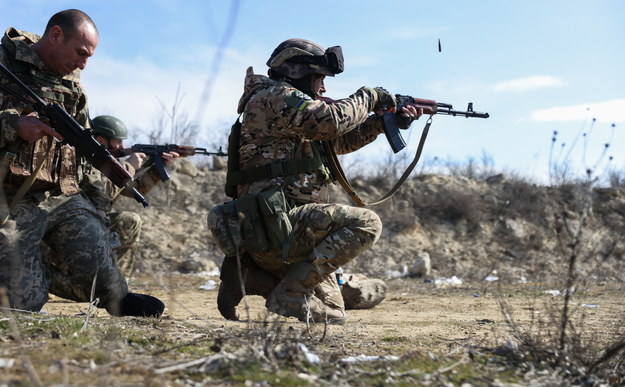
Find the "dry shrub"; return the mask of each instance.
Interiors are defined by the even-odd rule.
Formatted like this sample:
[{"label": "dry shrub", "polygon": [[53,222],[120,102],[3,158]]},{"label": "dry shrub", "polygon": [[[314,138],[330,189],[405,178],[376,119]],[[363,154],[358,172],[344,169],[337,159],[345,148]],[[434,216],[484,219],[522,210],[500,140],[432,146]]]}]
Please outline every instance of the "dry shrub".
[{"label": "dry shrub", "polygon": [[[432,222],[432,224],[447,223],[455,224],[464,220],[473,229],[477,229],[485,211],[485,206],[480,196],[454,185],[429,185],[420,181],[424,177],[430,175],[420,175],[414,179],[408,179],[394,196],[386,202],[373,208],[380,216],[387,230],[399,233],[413,229],[416,223],[421,222],[422,224]],[[351,181],[358,192],[368,199],[372,200],[377,199],[390,190],[396,182],[396,177],[379,174],[371,177],[360,177]]]},{"label": "dry shrub", "polygon": [[558,248],[554,252],[562,262],[565,271],[560,277],[563,296],[550,303],[546,303],[537,318],[532,314],[532,323],[527,327],[519,327],[512,316],[512,311],[501,297],[499,303],[506,322],[511,330],[515,345],[507,345],[506,350],[499,353],[516,362],[525,370],[544,369],[558,376],[567,383],[589,385],[622,385],[625,380],[625,364],[623,363],[625,346],[625,331],[622,317],[611,327],[605,327],[609,332],[591,332],[586,330],[584,324],[587,317],[583,309],[582,303],[574,299],[580,290],[589,287],[596,280],[593,276],[600,264],[589,270],[582,270],[583,266],[591,264],[596,256],[602,255],[597,250],[597,245],[593,241],[593,233],[588,228],[593,209],[593,177],[589,174],[587,180],[576,183],[560,184],[549,188],[554,205],[547,210],[553,212],[554,225]]},{"label": "dry shrub", "polygon": [[491,209],[496,214],[518,218],[523,218],[538,225],[545,225],[545,211],[547,207],[547,196],[544,189],[529,181],[521,178],[515,179],[508,179],[501,187],[498,193],[498,201],[496,207]]},{"label": "dry shrub", "polygon": [[453,188],[444,187],[440,190],[437,195],[429,195],[425,197],[420,201],[413,204],[427,217],[435,217],[451,223],[456,223],[461,220],[465,220],[473,225],[478,226],[484,212],[484,207],[482,202],[472,194]]},{"label": "dry shrub", "polygon": [[[558,385],[622,385],[625,381],[625,365],[624,361],[625,339],[624,320],[615,322],[613,332],[602,332],[602,337],[596,332],[588,332],[585,327],[585,322],[589,317],[582,311],[576,310],[580,316],[574,320],[567,317],[566,322],[567,335],[563,339],[561,334],[562,310],[559,301],[544,303],[541,308],[536,302],[527,309],[535,311],[531,324],[526,327],[519,326],[516,322],[511,309],[501,297],[499,303],[506,322],[513,336],[492,351],[497,355],[501,356],[508,362],[514,364],[527,379],[538,379],[539,374],[558,375]],[[606,343],[606,335],[612,338]]]}]

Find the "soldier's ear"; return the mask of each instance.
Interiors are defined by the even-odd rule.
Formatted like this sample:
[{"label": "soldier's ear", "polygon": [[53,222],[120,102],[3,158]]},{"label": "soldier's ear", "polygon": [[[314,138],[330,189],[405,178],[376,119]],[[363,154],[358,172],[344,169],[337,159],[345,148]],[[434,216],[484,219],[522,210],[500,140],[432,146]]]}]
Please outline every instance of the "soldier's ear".
[{"label": "soldier's ear", "polygon": [[61,44],[64,40],[64,33],[61,27],[56,25],[49,30],[49,31],[47,35],[47,38],[52,45]]}]

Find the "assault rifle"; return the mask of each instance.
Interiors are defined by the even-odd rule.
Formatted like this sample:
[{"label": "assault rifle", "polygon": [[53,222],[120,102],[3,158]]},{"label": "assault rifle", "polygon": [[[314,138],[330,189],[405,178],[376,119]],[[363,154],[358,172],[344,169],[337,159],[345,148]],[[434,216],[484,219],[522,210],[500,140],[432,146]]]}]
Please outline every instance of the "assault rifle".
[{"label": "assault rifle", "polygon": [[163,145],[147,144],[134,144],[131,148],[121,149],[113,152],[114,157],[121,157],[129,155],[133,153],[144,153],[148,156],[153,157],[157,170],[162,181],[166,181],[170,179],[170,176],[166,168],[162,154],[165,153],[175,152],[184,157],[195,155],[204,155],[227,156],[220,147],[217,152],[210,152],[205,148],[201,148],[185,145],[167,144]]},{"label": "assault rifle", "polygon": [[62,143],[66,143],[74,147],[78,156],[83,157],[108,178],[117,186],[130,191],[138,202],[147,207],[148,203],[135,187],[135,181],[129,173],[108,151],[105,146],[99,143],[93,136],[93,132],[83,127],[77,122],[57,103],[47,103],[41,98],[0,62],[0,69],[27,94],[30,99],[5,86],[0,85],[2,90],[10,93],[23,102],[31,104],[41,117],[47,119],[51,127],[63,137]]},{"label": "assault rifle", "polygon": [[[418,108],[423,108],[424,114],[430,115],[439,114],[455,116],[473,117],[480,118],[488,118],[490,114],[483,112],[477,112],[473,110],[473,103],[469,103],[466,111],[453,110],[453,105],[432,100],[416,98],[406,95],[396,94],[397,109],[398,113],[404,107],[410,105]],[[396,120],[395,113],[384,113],[383,120],[384,131],[388,141],[395,154],[407,145],[400,133]]]}]

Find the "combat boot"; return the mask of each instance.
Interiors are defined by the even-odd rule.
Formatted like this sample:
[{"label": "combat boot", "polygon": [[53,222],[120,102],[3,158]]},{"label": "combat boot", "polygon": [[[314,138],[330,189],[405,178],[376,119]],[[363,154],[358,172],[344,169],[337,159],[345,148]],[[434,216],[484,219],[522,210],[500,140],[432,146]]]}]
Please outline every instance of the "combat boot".
[{"label": "combat boot", "polygon": [[311,263],[305,262],[298,262],[287,273],[283,279],[271,293],[267,299],[266,306],[269,310],[277,314],[287,317],[295,317],[301,321],[307,322],[311,320],[318,323],[327,322],[331,324],[343,324],[346,318],[345,313],[326,307],[320,299],[314,295],[314,288],[324,280],[324,276],[320,269]]},{"label": "combat boot", "polygon": [[321,300],[324,305],[332,311],[331,314],[336,316],[343,315],[343,320],[347,320],[347,315],[345,311],[345,304],[341,293],[341,289],[338,284],[334,275],[332,274],[326,274],[323,281],[314,287],[314,295]]},{"label": "combat boot", "polygon": [[341,289],[342,297],[344,301],[346,309],[370,309],[382,302],[385,298],[388,287],[385,282],[379,279],[370,279],[363,275],[352,274],[346,276],[346,280]]},{"label": "combat boot", "polygon": [[[219,289],[217,301],[218,309],[224,318],[231,320],[238,320],[239,318],[236,312],[236,307],[243,298],[243,292],[240,283],[237,265],[237,258],[234,256],[226,256],[222,263],[220,277],[221,283]],[[257,265],[247,253],[240,256],[241,268],[241,274],[244,281],[245,295],[257,295],[267,298],[271,292],[279,283],[279,279]]]},{"label": "combat boot", "polygon": [[120,317],[123,316],[148,317],[153,317],[157,318],[160,317],[164,310],[165,304],[156,297],[135,293],[129,293],[120,300],[112,305],[107,306],[106,309],[111,315]]}]

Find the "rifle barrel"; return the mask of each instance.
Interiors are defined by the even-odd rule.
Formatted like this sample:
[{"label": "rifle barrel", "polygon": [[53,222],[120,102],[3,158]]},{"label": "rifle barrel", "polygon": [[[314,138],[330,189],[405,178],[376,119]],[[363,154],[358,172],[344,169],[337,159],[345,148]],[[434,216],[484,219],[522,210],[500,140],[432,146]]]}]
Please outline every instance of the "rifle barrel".
[{"label": "rifle barrel", "polygon": [[469,118],[489,118],[489,113],[484,112],[466,111],[461,111],[449,109],[439,109],[441,110],[437,110],[437,114],[449,115],[454,116],[463,116]]}]

